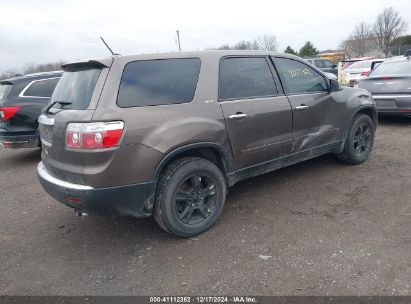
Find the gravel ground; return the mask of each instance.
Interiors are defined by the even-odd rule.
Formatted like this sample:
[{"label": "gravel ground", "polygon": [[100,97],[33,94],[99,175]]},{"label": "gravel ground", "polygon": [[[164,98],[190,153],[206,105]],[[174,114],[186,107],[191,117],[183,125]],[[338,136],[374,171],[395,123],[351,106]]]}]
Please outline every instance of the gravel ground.
[{"label": "gravel ground", "polygon": [[325,156],[239,183],[230,190],[222,217],[210,231],[192,239],[176,239],[159,229],[152,219],[114,218],[91,217],[84,219],[76,217],[73,211],[50,198],[41,188],[36,177],[35,168],[40,159],[40,150],[0,150],[0,295],[180,295],[184,294],[223,295],[411,295],[411,119],[385,119],[380,121],[371,160],[359,166],[348,166],[337,163],[331,156]]}]

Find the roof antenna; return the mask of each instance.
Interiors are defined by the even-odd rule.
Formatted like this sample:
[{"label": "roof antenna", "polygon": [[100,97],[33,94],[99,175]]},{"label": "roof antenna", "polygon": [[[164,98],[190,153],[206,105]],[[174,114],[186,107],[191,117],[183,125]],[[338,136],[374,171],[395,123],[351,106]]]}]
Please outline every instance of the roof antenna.
[{"label": "roof antenna", "polygon": [[100,38],[104,44],[108,49],[111,53],[113,55],[121,55],[117,53],[114,53],[110,47],[108,45],[103,38],[103,37],[100,36]]}]

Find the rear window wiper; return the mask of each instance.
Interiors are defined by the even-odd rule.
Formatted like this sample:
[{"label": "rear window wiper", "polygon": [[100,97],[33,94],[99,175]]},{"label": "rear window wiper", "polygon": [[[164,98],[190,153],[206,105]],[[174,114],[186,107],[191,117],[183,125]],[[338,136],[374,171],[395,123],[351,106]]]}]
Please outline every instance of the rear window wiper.
[{"label": "rear window wiper", "polygon": [[71,102],[59,101],[55,101],[53,102],[48,106],[47,107],[45,110],[46,115],[47,113],[51,113],[49,111],[54,105],[59,104],[63,106],[66,105],[70,105],[73,103]]}]

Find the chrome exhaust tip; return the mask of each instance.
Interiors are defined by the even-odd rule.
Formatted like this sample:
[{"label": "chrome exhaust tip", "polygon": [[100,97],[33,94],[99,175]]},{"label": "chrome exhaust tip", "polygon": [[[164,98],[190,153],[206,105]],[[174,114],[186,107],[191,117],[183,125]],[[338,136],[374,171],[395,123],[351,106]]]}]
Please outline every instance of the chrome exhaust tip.
[{"label": "chrome exhaust tip", "polygon": [[83,218],[88,217],[89,215],[89,214],[83,211],[79,210],[75,210],[75,213],[78,217]]}]

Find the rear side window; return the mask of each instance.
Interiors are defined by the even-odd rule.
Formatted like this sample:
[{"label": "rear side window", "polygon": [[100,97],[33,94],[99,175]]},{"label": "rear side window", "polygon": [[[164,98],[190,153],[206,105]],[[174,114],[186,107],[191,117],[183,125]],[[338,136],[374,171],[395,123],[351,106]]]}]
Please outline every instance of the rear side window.
[{"label": "rear side window", "polygon": [[219,93],[219,100],[241,99],[272,96],[278,94],[275,84],[274,79],[266,59],[262,57],[250,57],[246,58],[224,58],[220,64]]},{"label": "rear side window", "polygon": [[197,58],[185,58],[183,59],[171,59],[151,60],[131,62],[126,65],[123,72],[118,95],[117,104],[121,107],[136,107],[188,103],[193,100],[199,76],[201,61]]},{"label": "rear side window", "polygon": [[17,98],[22,91],[29,83],[28,81],[18,81],[16,82],[12,82],[14,83],[7,82],[0,84],[0,106],[2,106],[6,105],[10,103],[14,103],[19,100]]},{"label": "rear side window", "polygon": [[59,78],[54,78],[50,79],[47,79],[34,81],[22,92],[21,96],[24,97],[51,97],[54,90],[59,80]]},{"label": "rear side window", "polygon": [[4,104],[6,100],[6,98],[9,94],[13,86],[10,84],[0,84],[0,106]]},{"label": "rear side window", "polygon": [[323,91],[328,91],[328,87],[325,80],[323,76],[316,71],[305,64],[301,62],[295,60],[283,58],[275,58],[274,60],[279,73],[285,87],[288,93],[293,94],[300,94]]},{"label": "rear side window", "polygon": [[62,76],[55,89],[51,99],[51,103],[56,102],[67,102],[71,104],[65,105],[63,109],[75,109],[77,110],[86,109],[89,105],[93,92],[101,71],[99,68],[84,68],[80,69],[76,69],[65,71]]}]

